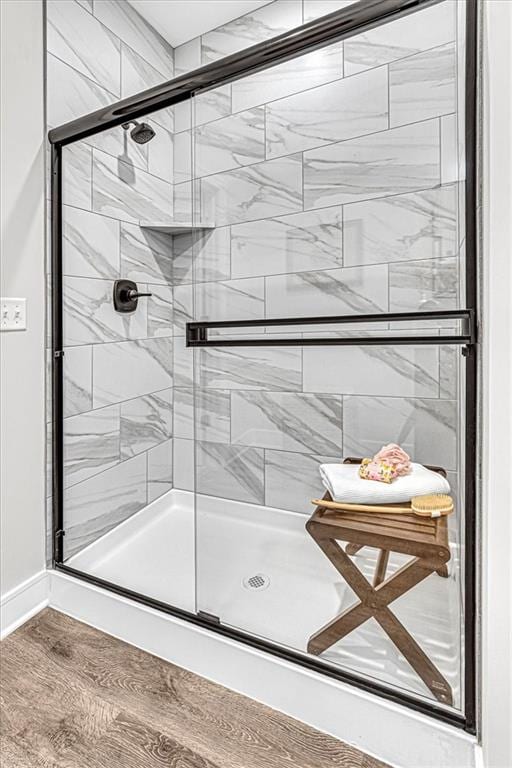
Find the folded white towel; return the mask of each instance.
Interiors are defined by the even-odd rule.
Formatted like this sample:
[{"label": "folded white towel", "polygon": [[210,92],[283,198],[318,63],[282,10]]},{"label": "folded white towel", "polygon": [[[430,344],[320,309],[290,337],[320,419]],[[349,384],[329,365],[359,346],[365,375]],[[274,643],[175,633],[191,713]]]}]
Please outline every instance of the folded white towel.
[{"label": "folded white towel", "polygon": [[421,464],[411,463],[411,470],[410,474],[396,478],[389,484],[377,481],[363,479],[358,476],[359,464],[322,464],[319,468],[323,484],[334,500],[350,503],[369,504],[381,504],[407,502],[413,497],[433,493],[449,493],[450,489],[448,481],[440,474],[428,469]]}]

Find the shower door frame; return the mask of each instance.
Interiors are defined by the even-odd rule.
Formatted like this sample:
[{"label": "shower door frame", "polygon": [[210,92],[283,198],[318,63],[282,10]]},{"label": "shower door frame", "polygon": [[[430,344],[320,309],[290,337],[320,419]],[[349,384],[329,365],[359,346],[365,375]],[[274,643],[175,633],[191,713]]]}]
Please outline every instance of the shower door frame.
[{"label": "shower door frame", "polygon": [[[52,545],[53,567],[57,570],[278,657],[410,708],[473,734],[477,732],[476,669],[476,533],[478,522],[476,511],[477,432],[478,396],[477,349],[478,286],[477,279],[477,170],[478,10],[479,0],[466,0],[465,115],[465,222],[466,244],[465,277],[465,308],[453,311],[452,317],[467,321],[465,332],[447,339],[448,343],[460,344],[465,355],[465,520],[464,531],[465,557],[464,588],[464,713],[446,710],[432,703],[357,674],[330,666],[300,653],[221,624],[203,615],[178,608],[75,569],[64,562],[63,551],[64,521],[63,416],[62,209],[62,150],[66,146],[126,122],[189,99],[206,87],[216,87],[240,77],[269,67],[438,3],[444,0],[361,0],[352,5],[273,38],[53,129],[47,134],[51,145],[51,249],[52,271]],[[187,346],[218,345],[220,340],[207,341],[207,328],[222,325],[218,323],[191,323],[187,329]],[[353,322],[357,319],[345,317],[301,318],[297,322],[285,317],[284,324],[312,322]],[[428,343],[420,336],[389,337],[388,343]],[[430,318],[448,313],[402,313],[394,319]],[[316,343],[363,343],[361,339],[316,340]],[[255,323],[240,322],[233,325],[244,326]],[[384,343],[382,337],[374,343]]]}]

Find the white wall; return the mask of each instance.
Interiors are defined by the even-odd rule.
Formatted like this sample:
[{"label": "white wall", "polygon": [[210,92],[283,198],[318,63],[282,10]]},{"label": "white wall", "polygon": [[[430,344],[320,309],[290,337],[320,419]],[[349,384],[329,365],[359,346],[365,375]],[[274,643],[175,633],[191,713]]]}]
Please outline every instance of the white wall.
[{"label": "white wall", "polygon": [[45,568],[44,491],[45,458],[44,369],[45,296],[44,267],[45,216],[44,207],[43,0],[1,0],[1,222],[2,236],[1,295],[27,298],[27,331],[0,334],[1,354],[1,593],[3,597]]},{"label": "white wall", "polygon": [[486,0],[484,4],[483,49],[483,185],[482,203],[483,223],[483,333],[484,337],[483,424],[482,573],[482,739],[485,768],[510,768],[512,761],[512,576],[511,560],[512,540],[512,476],[510,470],[512,462],[512,234],[512,54],[512,3],[508,0]]}]

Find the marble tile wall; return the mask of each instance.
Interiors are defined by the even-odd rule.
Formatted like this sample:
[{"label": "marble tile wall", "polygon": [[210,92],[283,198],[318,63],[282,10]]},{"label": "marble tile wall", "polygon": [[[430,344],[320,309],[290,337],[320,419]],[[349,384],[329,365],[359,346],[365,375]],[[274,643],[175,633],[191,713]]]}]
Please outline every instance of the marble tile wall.
[{"label": "marble tile wall", "polygon": [[[182,335],[186,317],[217,320],[455,308],[461,304],[460,169],[457,141],[457,74],[456,3],[446,2],[318,52],[198,95],[193,105],[180,106],[175,115],[175,164],[180,163],[180,202],[191,215],[216,223],[215,233],[175,239],[175,307],[182,306],[175,334]],[[311,498],[321,493],[317,464],[346,455],[372,455],[384,441],[399,440],[418,461],[443,465],[456,477],[460,434],[459,391],[459,351],[445,347],[366,347],[233,347],[196,351],[196,489],[202,493],[308,513]],[[180,73],[238,50],[253,36],[270,36],[293,26],[300,13],[297,3],[281,0],[176,49],[175,60]],[[193,449],[193,392],[189,385],[175,389],[175,437]],[[349,4],[343,0],[304,0],[301,19],[306,21]],[[193,488],[192,477],[182,473],[180,487]],[[189,352],[181,350],[181,366]],[[290,330],[267,328],[267,333]]]},{"label": "marble tile wall", "polygon": [[[172,294],[172,239],[139,227],[139,221],[170,219],[173,205],[173,112],[166,109],[147,118],[157,133],[151,144],[136,145],[120,127],[63,149],[63,236],[64,416],[65,556],[69,557],[172,487],[173,383]],[[123,0],[103,0],[94,3],[71,0],[49,0],[47,7],[47,126],[53,127],[173,77],[175,56],[172,47]],[[140,289],[154,293],[150,299],[141,299],[136,314],[123,315],[114,311],[112,303],[113,280],[123,277],[135,280]]]},{"label": "marble tile wall", "polygon": [[[67,530],[65,553],[69,556],[172,487],[173,385],[172,243],[169,237],[143,230],[136,225],[103,214],[66,205],[63,212],[64,230],[63,321],[64,345],[64,472],[66,491],[65,521]],[[151,292],[152,297],[140,299],[136,313],[123,315],[114,310],[112,302],[112,282],[121,276],[135,279],[140,290]],[[135,490],[131,499],[120,486],[126,482],[125,463],[135,470],[130,476],[129,487]]]},{"label": "marble tile wall", "polygon": [[[197,96],[193,102],[151,117],[158,137],[145,147],[137,147],[112,131],[70,149],[66,186],[65,249],[67,305],[66,412],[69,423],[69,509],[77,523],[76,535],[67,541],[71,552],[135,510],[115,491],[109,518],[100,498],[105,477],[121,481],[125,464],[145,487],[133,499],[137,509],[170,487],[194,489],[204,493],[307,512],[311,496],[319,493],[317,463],[351,453],[370,453],[383,440],[399,439],[419,458],[457,471],[457,353],[447,348],[224,348],[195,351],[195,429],[193,353],[184,346],[185,320],[256,318],[442,308],[458,306],[461,232],[456,67],[460,45],[455,36],[455,3],[445,2],[412,16]],[[112,0],[87,5],[65,0],[76,7],[54,10],[50,54],[49,121],[55,124],[192,69],[349,4],[350,0],[279,0],[178,47],[174,52],[124,3]],[[137,316],[121,322],[109,312],[108,286],[117,275],[136,280],[155,294]],[[215,230],[172,238],[141,230],[138,219],[172,215],[178,218],[198,218],[215,224]],[[104,41],[102,54],[92,63],[71,28],[78,13],[86,13],[89,32]],[[102,72],[114,55],[120,62],[102,80]],[[83,511],[97,492],[98,513]]]}]

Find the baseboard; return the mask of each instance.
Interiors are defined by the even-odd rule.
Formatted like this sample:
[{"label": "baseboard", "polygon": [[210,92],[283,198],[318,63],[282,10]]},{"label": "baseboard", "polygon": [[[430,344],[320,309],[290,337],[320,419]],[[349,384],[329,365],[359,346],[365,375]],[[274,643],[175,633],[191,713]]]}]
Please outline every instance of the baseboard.
[{"label": "baseboard", "polygon": [[485,768],[485,764],[482,746],[478,744],[475,747],[475,768]]},{"label": "baseboard", "polygon": [[49,604],[49,571],[42,570],[0,598],[0,639],[2,640]]},{"label": "baseboard", "polygon": [[64,574],[52,571],[50,575],[50,606],[79,620],[148,652],[265,704],[350,744],[398,768],[476,768],[476,739],[460,730],[418,713],[240,643],[173,617]]}]

